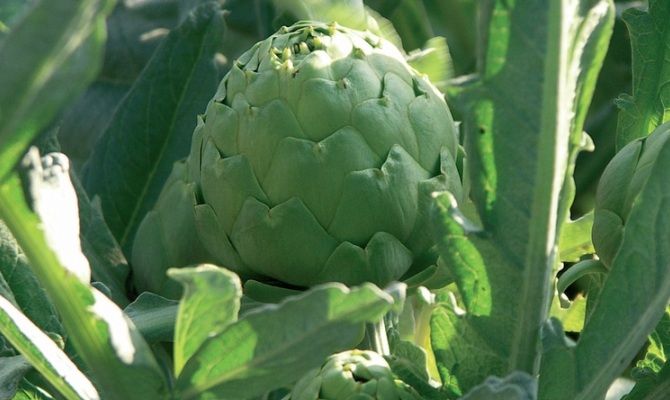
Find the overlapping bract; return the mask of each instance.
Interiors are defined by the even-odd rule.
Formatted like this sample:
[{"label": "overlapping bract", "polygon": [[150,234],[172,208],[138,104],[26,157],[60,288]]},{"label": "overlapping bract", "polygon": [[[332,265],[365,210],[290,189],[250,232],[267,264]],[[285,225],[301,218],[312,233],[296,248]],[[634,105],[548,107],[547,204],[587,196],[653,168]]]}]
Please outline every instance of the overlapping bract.
[{"label": "overlapping bract", "polygon": [[[411,69],[395,46],[371,34],[325,24],[301,22],[260,42],[239,58],[221,83],[194,133],[191,152],[185,163],[177,165],[157,205],[138,229],[133,261],[139,288],[164,291],[163,269],[184,264],[183,253],[194,252],[194,261],[211,261],[244,275],[269,278],[302,287],[330,281],[354,284],[369,281],[382,285],[434,264],[433,241],[427,227],[432,191],[448,190],[460,197],[461,185],[454,157],[457,145],[456,128],[442,95],[424,78]],[[163,241],[166,252],[175,252],[175,260],[139,254],[157,240]],[[185,227],[178,236],[159,233],[169,225],[164,219],[187,217],[192,220],[179,222]],[[205,248],[208,260],[196,259]],[[165,198],[172,196],[180,205],[173,204]]]},{"label": "overlapping bract", "polygon": [[610,162],[601,177],[597,190],[592,237],[594,246],[599,257],[606,266],[611,266],[621,243],[626,222],[636,199],[640,194],[648,178],[655,160],[665,142],[670,139],[670,123],[666,123],[654,130],[649,136],[635,140],[622,148]]},{"label": "overlapping bract", "polygon": [[421,398],[410,386],[395,377],[384,357],[372,351],[353,350],[331,355],[319,370],[312,371],[297,382],[287,400],[346,400],[350,399],[391,400],[420,400]]}]

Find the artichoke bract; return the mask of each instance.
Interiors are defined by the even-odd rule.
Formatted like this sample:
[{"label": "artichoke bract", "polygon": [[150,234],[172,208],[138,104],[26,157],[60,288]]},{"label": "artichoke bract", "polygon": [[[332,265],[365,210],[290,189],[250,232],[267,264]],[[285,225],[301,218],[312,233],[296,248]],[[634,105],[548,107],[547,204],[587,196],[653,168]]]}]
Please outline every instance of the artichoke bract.
[{"label": "artichoke bract", "polygon": [[597,189],[592,234],[592,240],[597,254],[605,266],[610,268],[622,241],[625,225],[635,200],[640,194],[648,178],[655,160],[665,142],[670,139],[670,122],[657,127],[648,137],[638,139],[624,146],[609,163],[602,175]]},{"label": "artichoke bract", "polygon": [[[368,281],[381,285],[419,271],[435,262],[436,257],[428,223],[432,191],[448,190],[459,198],[462,188],[456,165],[457,131],[446,102],[437,89],[407,64],[401,52],[387,41],[367,32],[356,31],[331,24],[299,22],[256,44],[233,64],[198,123],[193,135],[191,151],[186,162],[187,173],[169,179],[168,185],[179,179],[181,190],[193,190],[193,194],[181,194],[182,207],[159,202],[158,207],[192,210],[193,233],[182,234],[182,242],[161,246],[204,247],[210,256],[208,260],[247,276],[263,277],[298,286],[309,286],[332,280],[353,285]],[[157,291],[164,285],[164,268],[182,266],[150,261],[151,256],[139,256],[133,262],[139,288]],[[160,210],[153,210],[138,230],[134,248],[148,248],[143,243],[162,239],[150,222]]]},{"label": "artichoke bract", "polygon": [[320,369],[311,371],[298,381],[285,400],[360,400],[370,399],[389,400],[420,400],[421,398],[413,388],[395,377],[384,357],[372,351],[353,350],[331,355]]}]

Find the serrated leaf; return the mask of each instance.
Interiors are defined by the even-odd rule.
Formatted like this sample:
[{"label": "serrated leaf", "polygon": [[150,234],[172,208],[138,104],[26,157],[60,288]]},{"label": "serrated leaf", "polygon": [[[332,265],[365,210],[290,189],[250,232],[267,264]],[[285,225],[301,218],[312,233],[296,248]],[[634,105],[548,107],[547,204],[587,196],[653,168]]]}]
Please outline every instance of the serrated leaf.
[{"label": "serrated leaf", "polygon": [[178,376],[186,363],[208,338],[218,334],[237,320],[242,292],[242,287],[239,277],[231,271],[209,264],[204,264],[197,267],[174,269],[168,270],[168,275],[183,285],[184,291],[179,304],[179,309],[176,322],[174,344],[174,371]]},{"label": "serrated leaf", "polygon": [[142,399],[163,398],[167,390],[165,378],[148,346],[134,328],[131,322],[115,304],[89,284],[90,270],[79,246],[79,231],[77,205],[70,179],[65,155],[52,154],[42,159],[32,150],[22,163],[26,171],[28,195],[33,211],[28,205],[17,175],[0,186],[0,216],[6,223],[27,255],[32,269],[58,310],[69,339],[91,374],[103,396],[112,399]]},{"label": "serrated leaf", "polygon": [[639,360],[636,365],[631,374],[636,382],[634,387],[625,398],[626,400],[647,399],[660,399],[668,393],[670,393],[670,308],[666,308],[666,311],[649,338],[649,342],[643,359]]},{"label": "serrated leaf", "polygon": [[4,179],[23,154],[28,145],[65,104],[74,99],[95,76],[100,65],[105,35],[105,18],[113,4],[113,0],[75,0],[47,1],[43,0],[36,3],[0,43],[0,142],[0,181]]},{"label": "serrated leaf", "polygon": [[478,80],[464,87],[457,102],[466,105],[464,122],[467,178],[471,183],[471,193],[482,227],[475,226],[465,218],[449,194],[441,194],[436,201],[436,232],[441,255],[454,271],[460,294],[466,309],[464,314],[452,309],[442,309],[439,318],[433,317],[433,344],[439,369],[444,379],[464,392],[491,375],[505,376],[517,370],[536,375],[539,355],[539,332],[546,318],[552,296],[550,283],[557,256],[556,251],[560,226],[566,218],[567,204],[571,197],[569,180],[574,156],[572,152],[583,140],[583,123],[613,24],[614,8],[610,0],[543,1],[519,0],[513,2],[500,0],[487,3],[482,10],[489,22],[485,36],[487,40]]},{"label": "serrated leaf", "polygon": [[591,239],[591,231],[593,224],[593,212],[590,212],[576,220],[565,223],[561,229],[559,243],[559,256],[561,261],[566,262],[578,262],[583,255],[596,253]]},{"label": "serrated leaf", "polygon": [[632,8],[625,11],[623,15],[623,19],[629,29],[632,52],[632,65],[633,81],[632,96],[625,95],[618,99],[617,104],[620,108],[616,139],[617,151],[634,139],[646,136],[658,126],[670,119],[670,87],[667,83],[670,79],[670,26],[667,22],[670,18],[670,2],[663,0],[649,0],[649,6],[648,11]]},{"label": "serrated leaf", "polygon": [[197,114],[204,111],[206,105],[218,86],[220,72],[214,59],[223,42],[223,15],[219,5],[211,1],[201,6],[163,41],[150,61],[116,110],[114,117],[96,146],[82,182],[91,196],[99,196],[105,220],[126,254],[130,248],[136,229],[143,217],[153,206],[174,162],[187,155]]},{"label": "serrated leaf", "polygon": [[[667,178],[667,172],[670,167],[670,140],[656,142],[658,154],[648,165],[650,175],[638,194],[627,220],[622,242],[611,268],[588,314],[586,324],[575,347],[555,346],[547,349],[542,361],[540,376],[540,397],[559,392],[572,399],[593,399],[604,395],[609,385],[632,361],[664,313],[670,298],[670,253],[664,244],[670,242],[670,183]],[[564,333],[558,327],[554,326],[551,331],[556,343]]]},{"label": "serrated leaf", "polygon": [[177,388],[181,399],[206,398],[249,398],[295,381],[312,368],[318,367],[328,355],[353,347],[362,339],[365,322],[378,320],[393,306],[393,298],[372,284],[367,284],[350,289],[340,284],[333,283],[316,287],[299,296],[292,297],[278,305],[259,307],[228,327],[221,333],[207,340],[187,363],[177,381]]},{"label": "serrated leaf", "polygon": [[[0,331],[43,376],[68,399],[99,399],[99,393],[88,379],[56,344],[8,301],[0,296]],[[5,360],[2,368],[11,368],[11,363]],[[14,358],[15,362],[20,364],[22,360]]]}]

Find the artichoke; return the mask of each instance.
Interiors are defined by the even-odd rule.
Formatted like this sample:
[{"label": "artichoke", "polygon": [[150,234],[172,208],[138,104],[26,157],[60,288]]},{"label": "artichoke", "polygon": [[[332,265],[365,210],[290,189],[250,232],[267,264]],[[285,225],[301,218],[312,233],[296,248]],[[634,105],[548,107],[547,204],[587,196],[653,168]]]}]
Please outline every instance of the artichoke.
[{"label": "artichoke", "polygon": [[413,388],[396,378],[392,372],[389,365],[381,355],[371,351],[352,350],[330,356],[319,370],[311,371],[298,381],[286,399],[291,400],[362,400],[369,399],[392,400],[420,400],[421,398]]},{"label": "artichoke", "polygon": [[[448,190],[459,198],[462,188],[456,165],[457,130],[444,98],[436,88],[407,64],[400,51],[388,42],[372,34],[329,24],[302,22],[283,28],[242,55],[223,79],[194,131],[190,154],[169,179],[155,209],[149,213],[137,231],[132,260],[138,289],[166,293],[176,289],[166,286],[165,269],[203,261],[220,264],[242,275],[306,287],[333,280],[352,285],[368,281],[381,285],[418,272],[435,263],[436,255],[428,226],[432,191]],[[165,228],[183,225],[179,233],[165,233]],[[180,223],[169,223],[168,219],[181,219]]]},{"label": "artichoke", "polygon": [[602,175],[597,189],[592,234],[592,240],[597,254],[606,267],[611,267],[622,240],[626,222],[636,199],[641,192],[648,178],[655,160],[666,140],[670,139],[670,122],[658,127],[647,137],[638,139],[628,144],[620,150],[610,162]]}]

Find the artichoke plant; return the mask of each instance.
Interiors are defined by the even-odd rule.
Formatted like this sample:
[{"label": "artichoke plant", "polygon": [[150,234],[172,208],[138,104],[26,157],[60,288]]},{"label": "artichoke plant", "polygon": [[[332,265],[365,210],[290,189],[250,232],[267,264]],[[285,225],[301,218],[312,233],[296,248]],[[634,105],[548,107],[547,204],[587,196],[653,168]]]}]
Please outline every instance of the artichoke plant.
[{"label": "artichoke plant", "polygon": [[242,55],[223,79],[194,131],[189,158],[176,166],[154,210],[149,213],[137,231],[132,259],[138,288],[171,295],[176,289],[165,280],[165,269],[197,262],[213,262],[231,269],[245,277],[256,277],[304,287],[330,281],[354,284],[369,281],[380,285],[417,273],[436,262],[433,240],[427,225],[432,192],[448,190],[459,198],[462,188],[456,165],[457,129],[441,92],[407,64],[401,52],[389,42],[368,32],[357,31],[332,24],[302,22],[283,28]]},{"label": "artichoke plant", "polygon": [[601,177],[597,190],[592,237],[593,243],[598,255],[605,266],[610,267],[620,246],[627,219],[635,201],[639,195],[651,172],[651,167],[665,141],[670,138],[670,122],[660,126],[648,136],[634,141],[628,144],[620,150],[608,165]]},{"label": "artichoke plant", "polygon": [[352,350],[332,355],[328,358],[322,367],[307,374],[297,382],[286,400],[362,400],[368,399],[391,400],[420,400],[421,398],[410,386],[395,377],[384,357],[372,351]]}]

